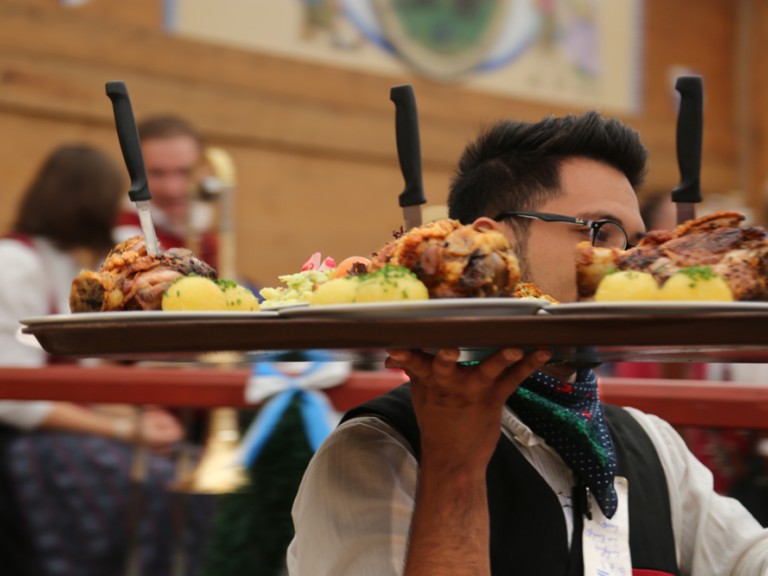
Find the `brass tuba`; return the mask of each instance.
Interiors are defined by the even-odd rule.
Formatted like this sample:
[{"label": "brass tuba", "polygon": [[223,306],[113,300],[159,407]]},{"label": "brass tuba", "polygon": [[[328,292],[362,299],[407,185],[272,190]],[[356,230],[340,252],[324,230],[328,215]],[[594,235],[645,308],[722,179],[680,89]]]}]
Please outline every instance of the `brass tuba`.
[{"label": "brass tuba", "polygon": [[211,409],[208,420],[208,433],[202,457],[194,471],[183,470],[187,463],[183,463],[175,489],[183,492],[216,494],[232,492],[243,486],[247,482],[246,471],[236,462],[235,457],[240,441],[240,436],[236,408],[220,408]]},{"label": "brass tuba", "polygon": [[[235,463],[235,456],[241,439],[239,429],[236,409],[221,407],[210,410],[208,418],[208,429],[203,455],[193,471],[188,453],[182,454],[179,459],[175,488],[180,491],[195,493],[225,493],[234,491],[245,484],[247,479],[246,471],[240,465]],[[236,275],[234,226],[234,195],[236,176],[234,163],[230,155],[221,148],[207,148],[202,155],[212,174],[201,181],[199,195],[216,201],[218,210],[217,238],[218,242],[217,265],[219,278],[234,279]],[[238,354],[213,353],[201,356],[199,360],[206,363],[215,362],[220,368],[231,368],[243,357]]]}]

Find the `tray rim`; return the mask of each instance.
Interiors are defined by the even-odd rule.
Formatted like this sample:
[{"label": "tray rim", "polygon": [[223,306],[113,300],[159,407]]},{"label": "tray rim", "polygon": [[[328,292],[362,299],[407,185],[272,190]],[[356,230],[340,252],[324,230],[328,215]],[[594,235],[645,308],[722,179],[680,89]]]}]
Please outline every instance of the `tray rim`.
[{"label": "tray rim", "polygon": [[50,323],[24,327],[23,332],[34,335],[45,349],[52,354],[92,357],[137,357],[162,354],[189,354],[218,351],[252,352],[266,350],[333,349],[371,350],[399,347],[416,348],[459,347],[471,348],[494,347],[545,347],[559,350],[562,355],[583,351],[633,355],[645,350],[658,353],[675,350],[680,361],[687,361],[685,351],[692,358],[724,350],[742,353],[751,351],[757,354],[757,361],[768,361],[768,313],[739,312],[731,313],[641,315],[530,315],[499,318],[473,317],[410,319],[384,319],[272,318],[159,322],[152,319],[125,323],[105,322],[90,325],[82,324]]}]

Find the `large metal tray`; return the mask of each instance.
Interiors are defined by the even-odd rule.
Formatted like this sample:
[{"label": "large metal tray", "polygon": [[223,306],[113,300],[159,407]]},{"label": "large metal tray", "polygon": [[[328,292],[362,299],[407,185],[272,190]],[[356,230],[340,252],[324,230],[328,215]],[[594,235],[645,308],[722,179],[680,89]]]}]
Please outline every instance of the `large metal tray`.
[{"label": "large metal tray", "polygon": [[24,332],[34,335],[47,351],[54,354],[88,357],[145,358],[156,356],[177,356],[222,351],[252,352],[281,350],[330,349],[372,350],[390,348],[420,348],[457,347],[474,350],[504,347],[545,348],[554,350],[554,360],[585,365],[609,361],[768,362],[768,311],[684,312],[604,314],[535,315],[502,317],[360,318],[268,317],[220,317],[167,320],[160,318],[121,320],[113,318],[84,322],[40,319],[24,328]]}]

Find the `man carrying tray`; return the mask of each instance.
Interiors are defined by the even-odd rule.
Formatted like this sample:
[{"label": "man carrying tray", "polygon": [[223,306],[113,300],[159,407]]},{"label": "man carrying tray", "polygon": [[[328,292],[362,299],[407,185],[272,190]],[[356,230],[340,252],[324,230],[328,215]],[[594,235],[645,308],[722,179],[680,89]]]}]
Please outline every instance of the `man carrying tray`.
[{"label": "man carrying tray", "polygon": [[[406,371],[412,382],[352,411],[316,454],[305,475],[293,509],[296,534],[288,553],[289,572],[294,576],[481,575],[749,575],[768,574],[768,533],[739,503],[714,493],[711,473],[695,459],[668,423],[638,411],[600,404],[594,372],[546,365],[549,352],[503,349],[476,365],[457,364],[458,350],[439,350],[435,356],[412,350],[391,350],[386,365]],[[520,259],[523,278],[564,303],[576,299],[574,246],[587,238],[595,245],[625,249],[645,232],[635,193],[645,174],[646,152],[635,131],[592,112],[534,123],[499,122],[467,147],[459,163],[449,199],[450,216],[475,227],[497,229],[506,235]]]}]

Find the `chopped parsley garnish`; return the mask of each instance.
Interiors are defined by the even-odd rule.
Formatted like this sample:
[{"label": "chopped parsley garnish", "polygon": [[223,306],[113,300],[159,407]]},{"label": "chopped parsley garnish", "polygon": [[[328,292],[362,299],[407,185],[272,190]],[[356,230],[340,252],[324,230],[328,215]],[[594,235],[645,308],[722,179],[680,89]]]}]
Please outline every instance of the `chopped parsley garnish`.
[{"label": "chopped parsley garnish", "polygon": [[680,273],[689,277],[692,281],[705,280],[709,280],[719,276],[715,273],[710,265],[705,266],[694,266],[686,268],[680,270]]},{"label": "chopped parsley garnish", "polygon": [[359,279],[364,279],[381,278],[385,283],[393,279],[402,278],[417,278],[417,276],[410,270],[402,266],[394,266],[390,264],[386,264],[381,268],[375,270],[367,274],[358,276]]}]

